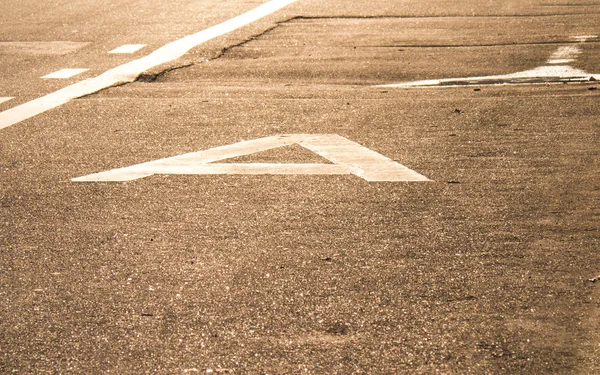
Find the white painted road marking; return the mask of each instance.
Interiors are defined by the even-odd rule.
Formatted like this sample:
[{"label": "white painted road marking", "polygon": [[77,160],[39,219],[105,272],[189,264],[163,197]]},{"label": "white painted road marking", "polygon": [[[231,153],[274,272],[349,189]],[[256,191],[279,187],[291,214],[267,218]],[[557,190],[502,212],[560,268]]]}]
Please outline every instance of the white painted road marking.
[{"label": "white painted road marking", "polygon": [[[540,84],[595,81],[600,80],[600,73],[594,74],[583,71],[564,64],[575,61],[576,57],[581,53],[581,49],[577,46],[562,46],[551,56],[547,63],[553,65],[548,65],[525,71],[503,75],[482,76],[418,81],[390,84],[378,85],[378,87],[388,87],[411,88],[465,86],[474,85],[480,86],[485,85],[529,84]],[[577,36],[573,38],[580,42],[584,42],[588,39],[592,39],[597,36],[588,35],[586,36]]]},{"label": "white painted road marking", "polygon": [[14,99],[14,97],[0,97],[0,103],[3,103],[12,99]]},{"label": "white painted road marking", "polygon": [[90,69],[80,68],[68,68],[66,69],[62,69],[53,73],[43,76],[40,78],[47,79],[65,79],[73,77],[86,71]]},{"label": "white painted road marking", "polygon": [[108,52],[108,53],[113,54],[130,54],[136,52],[146,46],[146,44],[127,44],[116,48]]},{"label": "white painted road marking", "polygon": [[531,84],[561,83],[568,82],[586,82],[592,80],[600,80],[600,74],[595,75],[569,66],[557,65],[553,66],[545,66],[526,71],[504,75],[486,76],[429,80],[393,84],[379,85],[379,87],[398,87],[402,88],[421,87],[440,87],[457,86],[480,85]]},{"label": "white painted road marking", "polygon": [[564,64],[575,61],[576,56],[581,53],[581,49],[576,46],[564,46],[559,48],[556,52],[554,52],[548,61],[548,63],[553,64]]},{"label": "white painted road marking", "polygon": [[88,95],[111,86],[134,81],[141,73],[157,66],[174,60],[180,57],[196,46],[249,24],[299,0],[272,0],[256,8],[212,27],[172,42],[158,49],[146,56],[109,70],[99,76],[79,82],[47,95],[4,111],[0,113],[0,130],[69,102],[73,99]]},{"label": "white painted road marking", "polygon": [[582,35],[573,37],[575,40],[582,42],[584,42],[590,39],[594,39],[598,38],[598,35]]},{"label": "white painted road marking", "polygon": [[[315,135],[305,134],[294,134],[290,135],[280,135],[242,142],[201,151],[148,162],[123,168],[116,169],[75,178],[71,181],[85,182],[129,181],[157,174],[192,174],[196,175],[219,174],[238,174],[309,175],[317,174],[334,175],[354,174],[368,181],[430,181],[426,177],[380,154],[338,135],[332,134]],[[230,164],[214,162],[264,151],[294,144],[298,144],[328,160],[334,164],[280,164],[266,163]]]},{"label": "white painted road marking", "polygon": [[0,42],[0,54],[14,54],[45,55],[65,55],[76,51],[90,44],[89,42],[56,41],[36,41],[30,42],[13,41],[9,42]]}]

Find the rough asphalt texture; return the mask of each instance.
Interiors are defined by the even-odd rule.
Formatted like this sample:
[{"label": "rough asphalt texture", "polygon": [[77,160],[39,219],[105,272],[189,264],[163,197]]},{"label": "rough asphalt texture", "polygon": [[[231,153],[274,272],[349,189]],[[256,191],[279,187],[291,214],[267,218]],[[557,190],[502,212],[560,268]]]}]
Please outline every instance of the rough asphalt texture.
[{"label": "rough asphalt texture", "polygon": [[[357,2],[302,0],[269,17],[201,46],[173,64],[145,74],[138,82],[101,91],[0,131],[0,373],[241,374],[600,374],[600,282],[589,281],[600,274],[600,90],[599,83],[414,89],[381,88],[373,85],[429,79],[512,73],[541,66],[558,47],[573,44],[573,35],[600,35],[600,2],[594,1],[416,1],[379,1]],[[64,55],[0,54],[1,95],[17,97],[0,105],[0,111],[65,86],[64,82],[41,82],[35,78],[62,67],[92,67],[89,77],[177,39],[258,6],[253,1],[154,2],[105,1],[89,4],[0,5],[4,41],[65,40],[91,44]],[[71,178],[260,137],[296,133],[338,134],[397,161],[434,181],[415,183],[367,182],[355,176],[154,176],[126,183],[74,183]],[[297,146],[249,156],[235,162],[323,162],[319,157]],[[589,72],[600,72],[600,38],[578,44],[583,51],[571,65]],[[99,53],[129,42],[148,42],[148,50],[133,56],[107,57]]]}]

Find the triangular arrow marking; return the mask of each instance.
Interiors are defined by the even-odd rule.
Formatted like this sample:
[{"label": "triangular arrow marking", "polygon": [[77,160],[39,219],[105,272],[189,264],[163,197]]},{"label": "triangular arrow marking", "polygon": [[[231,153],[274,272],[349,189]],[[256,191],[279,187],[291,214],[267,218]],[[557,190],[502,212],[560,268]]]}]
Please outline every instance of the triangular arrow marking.
[{"label": "triangular arrow marking", "polygon": [[[332,134],[315,135],[303,134],[292,134],[267,137],[176,156],[75,178],[75,182],[87,182],[129,181],[157,174],[275,174],[299,175],[321,174],[334,175],[353,174],[369,181],[430,181],[426,177],[380,154],[338,135]],[[297,144],[329,160],[332,164],[306,164],[244,163],[230,164],[213,162],[247,155],[293,144]]]}]

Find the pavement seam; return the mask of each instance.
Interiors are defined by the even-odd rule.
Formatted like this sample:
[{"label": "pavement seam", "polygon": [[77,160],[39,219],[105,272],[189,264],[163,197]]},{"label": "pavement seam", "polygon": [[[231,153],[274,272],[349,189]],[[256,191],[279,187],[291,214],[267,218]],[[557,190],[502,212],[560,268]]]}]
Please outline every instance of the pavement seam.
[{"label": "pavement seam", "polygon": [[149,73],[147,72],[141,73],[133,82],[129,82],[125,84],[137,82],[150,83],[155,82],[163,76],[168,73],[174,71],[191,67],[195,65],[195,63],[186,63],[188,64],[176,65],[178,66],[169,67],[158,72],[154,73]]},{"label": "pavement seam", "polygon": [[478,44],[447,45],[441,44],[419,45],[374,45],[368,47],[379,48],[447,48],[465,48],[488,47],[501,47],[520,46],[524,46],[561,45],[570,44],[575,45],[579,45],[583,43],[590,44],[599,43],[592,41],[580,42],[576,41],[566,40],[564,41],[557,41],[535,42],[518,43]]},{"label": "pavement seam", "polygon": [[[80,97],[75,99],[82,99],[90,97],[113,88],[122,87],[136,82],[149,83],[154,83],[167,74],[175,71],[192,67],[198,64],[194,62],[167,67],[157,72],[144,72],[137,76],[137,78],[130,82],[126,82],[115,84],[92,93]],[[257,34],[251,36],[238,43],[222,48],[216,55],[203,61],[204,62],[208,62],[216,60],[224,56],[229,51],[234,48],[242,46],[265,35],[287,21],[279,22],[274,26],[267,29]]]},{"label": "pavement seam", "polygon": [[[90,97],[107,90],[118,87],[122,87],[136,82],[149,83],[154,83],[167,74],[174,71],[196,66],[198,63],[193,62],[169,67],[154,73],[148,72],[141,73],[135,80],[129,82],[125,82],[113,85],[100,90],[78,98],[76,99],[81,99]],[[288,19],[288,20],[277,22],[276,25],[269,28],[259,33],[253,35],[235,44],[222,48],[216,55],[205,60],[202,62],[208,62],[216,60],[224,56],[226,53],[235,48],[240,47],[250,42],[260,38],[279,27],[281,25],[286,23],[292,19]]]},{"label": "pavement seam", "polygon": [[295,16],[289,21],[296,20],[307,20],[338,19],[399,19],[397,18],[406,19],[430,19],[453,18],[517,18],[548,17],[559,17],[582,16],[587,16],[596,14],[600,14],[600,12],[582,12],[580,13],[568,13],[546,14],[525,14],[527,15],[511,14],[469,15],[452,14],[454,15],[348,15],[326,16]]},{"label": "pavement seam", "polygon": [[250,42],[258,39],[264,36],[277,28],[283,24],[287,23],[289,20],[278,22],[277,21],[276,25],[269,28],[257,34],[253,35],[246,39],[238,43],[221,49],[221,51],[217,53],[217,55],[213,57],[206,60],[207,62],[216,60],[224,56],[228,52],[236,47],[240,47]]}]

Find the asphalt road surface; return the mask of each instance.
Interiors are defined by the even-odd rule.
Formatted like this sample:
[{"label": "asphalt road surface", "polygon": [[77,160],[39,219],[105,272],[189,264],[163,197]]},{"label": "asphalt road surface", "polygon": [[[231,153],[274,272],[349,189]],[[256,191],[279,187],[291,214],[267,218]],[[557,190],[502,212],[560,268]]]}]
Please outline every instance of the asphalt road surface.
[{"label": "asphalt road surface", "polygon": [[600,0],[454,1],[415,0],[325,1],[237,0],[225,1],[26,0],[0,3],[0,374],[300,374],[600,374],[600,220]]}]

